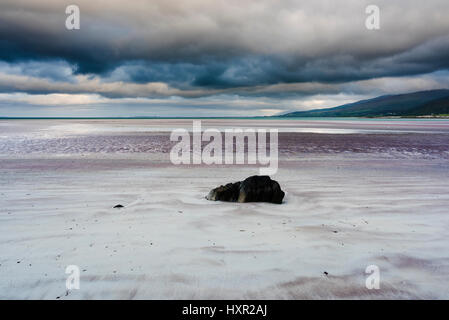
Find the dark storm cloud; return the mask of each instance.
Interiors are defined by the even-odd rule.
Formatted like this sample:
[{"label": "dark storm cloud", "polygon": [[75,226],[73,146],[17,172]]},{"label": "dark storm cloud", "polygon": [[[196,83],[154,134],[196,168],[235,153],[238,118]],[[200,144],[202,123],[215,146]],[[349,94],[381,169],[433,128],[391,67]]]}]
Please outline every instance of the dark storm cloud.
[{"label": "dark storm cloud", "polygon": [[[146,95],[197,97],[224,93],[261,97],[301,96],[320,93],[336,94],[349,86],[333,86],[361,80],[424,74],[449,68],[449,21],[447,17],[449,2],[445,0],[429,0],[424,3],[416,0],[374,1],[381,9],[381,30],[371,32],[365,28],[365,7],[373,1],[350,0],[342,2],[327,0],[305,1],[161,1],[77,1],[81,11],[81,30],[71,31],[65,29],[65,8],[69,3],[53,0],[39,1],[3,0],[0,6],[0,60],[8,63],[0,66],[0,71],[17,77],[3,83],[0,88],[4,92],[22,91],[35,94],[46,93],[72,93],[95,92],[108,97],[148,96]],[[34,83],[20,76],[51,80],[51,82]],[[88,75],[80,83],[72,75]],[[281,86],[303,82],[306,86]],[[119,82],[137,84],[120,87]],[[160,83],[149,88],[143,86],[148,83]],[[64,84],[77,83],[76,87]]]},{"label": "dark storm cloud", "polygon": [[26,62],[8,63],[0,61],[0,72],[6,73],[12,75],[23,75],[38,78],[47,79],[55,81],[73,82],[73,67],[65,61],[37,61],[31,60],[33,61]]}]

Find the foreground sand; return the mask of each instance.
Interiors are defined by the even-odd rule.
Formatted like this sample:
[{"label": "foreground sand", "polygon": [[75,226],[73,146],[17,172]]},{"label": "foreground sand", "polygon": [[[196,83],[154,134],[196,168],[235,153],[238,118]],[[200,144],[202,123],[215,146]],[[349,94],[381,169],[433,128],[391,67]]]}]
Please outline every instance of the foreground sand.
[{"label": "foreground sand", "polygon": [[[286,299],[347,298],[351,299],[396,298],[449,298],[449,211],[449,170],[447,140],[448,122],[437,122],[437,127],[422,123],[406,126],[404,132],[381,136],[361,134],[325,136],[303,132],[280,139],[281,159],[279,172],[274,177],[287,193],[284,204],[242,204],[210,202],[203,198],[211,188],[223,183],[236,181],[257,173],[257,168],[248,167],[172,166],[167,160],[166,147],[155,131],[161,124],[122,122],[123,130],[111,132],[121,126],[118,122],[86,123],[58,123],[41,121],[37,122],[1,122],[0,160],[0,298],[53,299],[145,299],[223,299],[271,298]],[[81,270],[81,289],[67,292],[65,286],[67,265],[78,265]],[[365,267],[373,264],[379,266],[381,275],[380,290],[365,289]],[[364,123],[324,125],[324,131],[330,129],[367,128]],[[116,144],[127,136],[124,151],[104,149]],[[152,142],[161,152],[142,152],[141,147]],[[403,122],[389,126],[399,132]],[[309,142],[308,147],[300,148],[298,141]],[[124,209],[112,209],[118,203],[125,205]]]}]

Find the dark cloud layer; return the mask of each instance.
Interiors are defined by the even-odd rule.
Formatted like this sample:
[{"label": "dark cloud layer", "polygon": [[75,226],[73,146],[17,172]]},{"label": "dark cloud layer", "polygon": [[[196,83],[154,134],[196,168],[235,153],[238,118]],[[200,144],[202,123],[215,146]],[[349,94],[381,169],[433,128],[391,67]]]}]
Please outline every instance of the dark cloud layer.
[{"label": "dark cloud layer", "polygon": [[178,85],[187,84],[194,86],[219,87],[315,81],[340,82],[386,76],[425,73],[449,67],[449,44],[447,16],[440,16],[438,12],[449,13],[448,1],[429,0],[425,5],[417,1],[380,1],[382,23],[380,31],[368,31],[364,26],[366,1],[345,1],[336,6],[332,1],[304,2],[279,1],[242,2],[240,7],[231,0],[228,5],[222,2],[187,2],[183,3],[170,1],[133,2],[113,1],[103,2],[79,1],[82,21],[81,30],[69,31],[64,28],[64,3],[59,1],[42,1],[39,6],[30,1],[4,1],[0,15],[0,59],[11,62],[33,59],[63,59],[74,65],[76,73],[104,75],[124,66],[128,66],[129,74],[123,76],[126,80],[139,82],[164,81]]},{"label": "dark cloud layer", "polygon": [[[378,1],[358,0],[335,1],[331,0],[297,1],[289,0],[279,1],[271,0],[249,1],[240,0],[194,1],[151,0],[120,1],[116,0],[104,1],[78,0],[77,4],[81,11],[81,29],[70,31],[65,28],[65,7],[71,3],[55,0],[34,1],[28,0],[3,0],[0,4],[0,93],[22,92],[32,94],[97,94],[109,98],[138,97],[154,98],[180,96],[187,98],[209,97],[219,95],[264,98],[293,98],[322,94],[365,94],[382,90],[367,89],[362,81],[386,78],[401,78],[432,74],[445,74],[449,67],[449,2],[445,0],[429,0],[424,3],[417,0]],[[377,4],[381,11],[381,29],[374,31],[365,29],[365,9],[368,4]],[[423,88],[436,86],[438,81],[426,78]],[[419,81],[407,81],[409,90],[417,88]]]}]

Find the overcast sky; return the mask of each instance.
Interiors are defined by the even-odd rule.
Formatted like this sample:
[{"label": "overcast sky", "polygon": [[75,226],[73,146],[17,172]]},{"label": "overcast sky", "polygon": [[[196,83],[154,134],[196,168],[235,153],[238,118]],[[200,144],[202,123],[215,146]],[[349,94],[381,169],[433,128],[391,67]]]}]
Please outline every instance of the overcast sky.
[{"label": "overcast sky", "polygon": [[[268,0],[247,1],[183,0],[137,0],[129,1],[107,0],[76,0],[80,13],[80,30],[67,30],[65,8],[74,2],[57,0],[0,0],[0,116],[241,116],[270,115],[288,111],[330,107],[384,94],[400,93],[449,87],[449,0],[348,0],[342,1],[328,0],[290,1]],[[380,7],[380,30],[369,30],[364,26],[368,15],[365,10],[370,3]]]}]

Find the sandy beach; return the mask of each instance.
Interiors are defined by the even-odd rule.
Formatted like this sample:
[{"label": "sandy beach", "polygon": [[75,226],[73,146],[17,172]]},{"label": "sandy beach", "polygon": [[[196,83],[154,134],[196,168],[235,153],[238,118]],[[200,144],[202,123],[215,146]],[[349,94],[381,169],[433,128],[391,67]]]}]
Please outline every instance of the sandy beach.
[{"label": "sandy beach", "polygon": [[[192,129],[192,120],[0,120],[0,299],[449,299],[449,120],[393,120],[387,119],[357,120],[236,120],[224,119],[202,120],[204,128],[250,127],[279,129],[279,170],[273,177],[286,193],[283,204],[210,202],[204,198],[210,189],[225,183],[239,181],[258,173],[258,166],[211,166],[201,165],[175,166],[169,161],[170,131],[174,128]],[[81,271],[80,290],[66,291],[67,265],[78,265]],[[367,290],[365,268],[376,264],[380,271],[380,289]],[[125,208],[112,208],[121,203]]]}]

